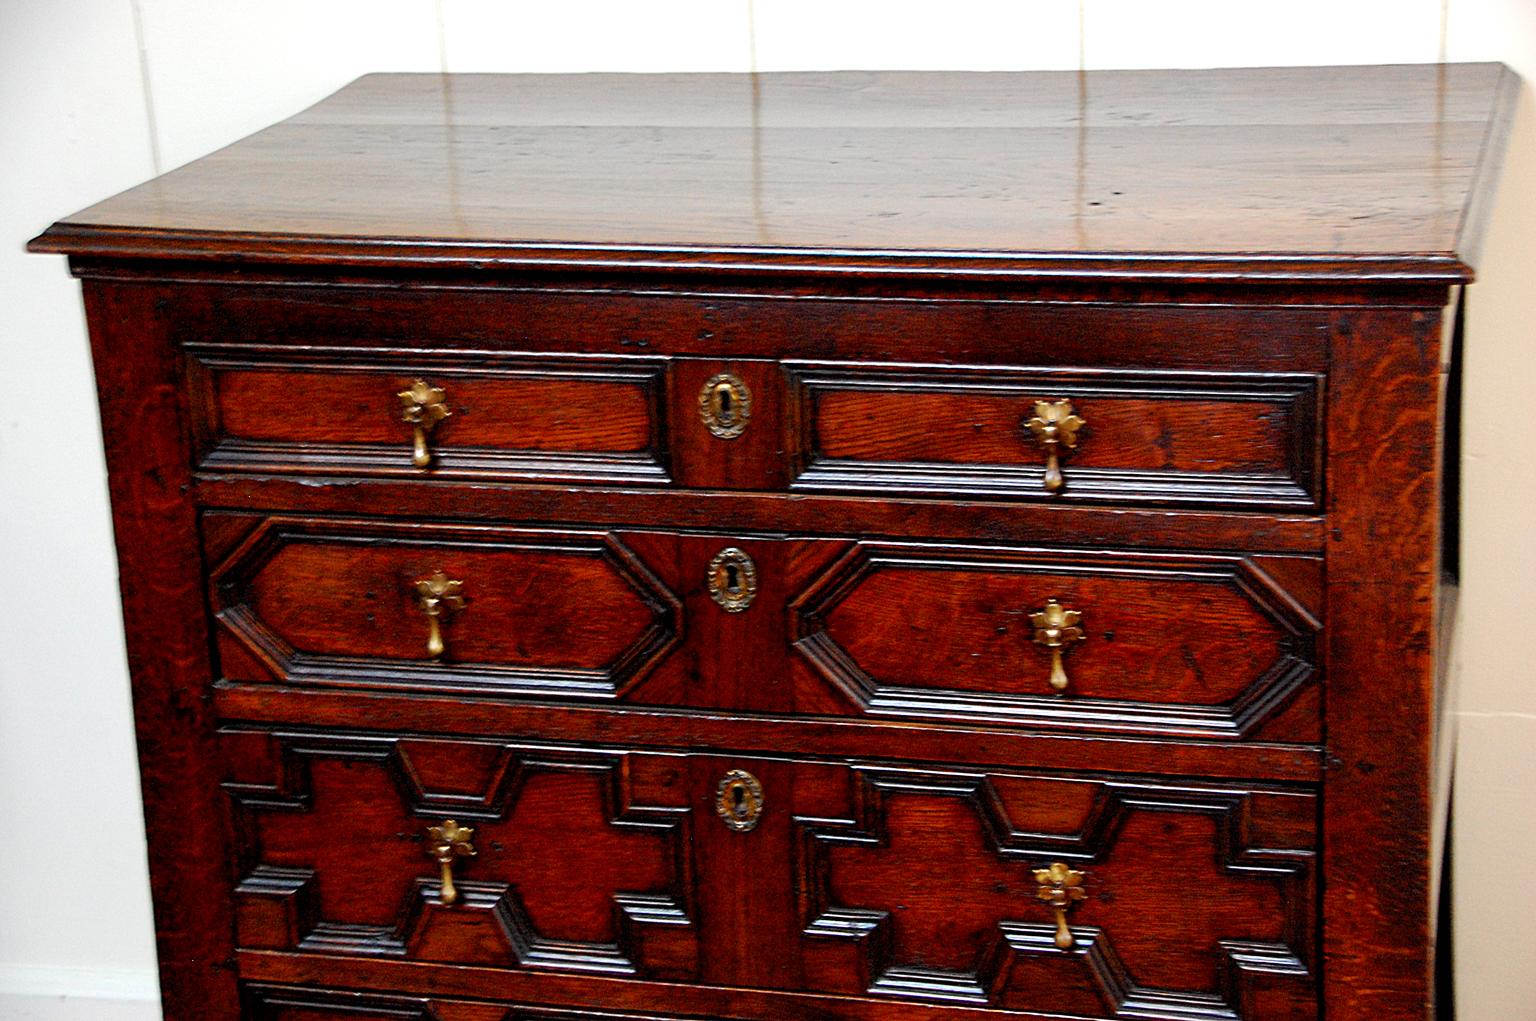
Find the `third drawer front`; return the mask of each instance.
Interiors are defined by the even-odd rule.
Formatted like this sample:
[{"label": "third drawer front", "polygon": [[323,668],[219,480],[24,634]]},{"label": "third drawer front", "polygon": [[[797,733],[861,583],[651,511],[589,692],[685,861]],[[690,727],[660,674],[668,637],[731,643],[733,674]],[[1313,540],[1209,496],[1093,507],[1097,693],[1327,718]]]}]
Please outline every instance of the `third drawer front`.
[{"label": "third drawer front", "polygon": [[1308,743],[1317,741],[1321,562],[1314,557],[1028,548],[1022,546],[526,527],[211,513],[205,520],[223,675],[230,680],[588,701],[791,716],[830,716]]},{"label": "third drawer front", "polygon": [[[1315,794],[1311,789],[1145,777],[1089,778],[1019,770],[957,770],[934,764],[873,764],[400,736],[283,732],[240,726],[222,733],[241,872],[234,895],[240,946],[249,949],[349,955],[506,970],[496,994],[540,998],[564,971],[669,983],[682,1013],[693,985],[816,993],[814,1016],[867,1018],[844,998],[878,997],[1102,1018],[1235,1018],[1286,1021],[1315,1017]],[[595,994],[616,1006],[628,995],[611,987]],[[327,970],[345,982],[345,962]]]}]

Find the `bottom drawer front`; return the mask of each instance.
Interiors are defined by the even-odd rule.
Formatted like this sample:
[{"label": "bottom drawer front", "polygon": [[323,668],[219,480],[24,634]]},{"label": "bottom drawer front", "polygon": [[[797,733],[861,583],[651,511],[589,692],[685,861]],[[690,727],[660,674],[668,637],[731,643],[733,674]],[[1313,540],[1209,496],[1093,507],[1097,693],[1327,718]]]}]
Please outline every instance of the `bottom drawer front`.
[{"label": "bottom drawer front", "polygon": [[[483,974],[519,974],[516,989],[536,992],[558,972],[594,973],[677,989],[733,988],[817,994],[818,1005],[878,999],[1103,1018],[1231,1018],[1296,1021],[1315,1017],[1315,793],[1306,789],[1144,778],[1086,778],[1023,770],[990,771],[381,736],[338,736],[230,728],[223,734],[243,861],[235,905],[242,948],[477,966]],[[505,989],[464,992],[502,999]]]}]

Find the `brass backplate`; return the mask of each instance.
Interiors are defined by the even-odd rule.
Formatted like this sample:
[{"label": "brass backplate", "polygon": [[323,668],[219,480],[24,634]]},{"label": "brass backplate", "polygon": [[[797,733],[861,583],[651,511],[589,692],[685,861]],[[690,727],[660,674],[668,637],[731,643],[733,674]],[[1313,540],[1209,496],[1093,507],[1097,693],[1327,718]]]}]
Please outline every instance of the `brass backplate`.
[{"label": "brass backplate", "polygon": [[735,769],[727,772],[722,778],[717,788],[716,812],[729,828],[738,832],[746,832],[755,828],[759,821],[763,807],[763,789],[756,777],[744,770]]},{"label": "brass backplate", "polygon": [[741,435],[746,428],[751,415],[752,397],[751,392],[741,378],[731,373],[720,373],[709,378],[701,388],[698,399],[700,415],[712,435],[722,439],[733,439]]},{"label": "brass backplate", "polygon": [[736,547],[728,547],[715,555],[707,568],[707,583],[711,598],[727,612],[735,613],[745,611],[754,600],[757,590],[757,574],[755,564],[748,554]]}]

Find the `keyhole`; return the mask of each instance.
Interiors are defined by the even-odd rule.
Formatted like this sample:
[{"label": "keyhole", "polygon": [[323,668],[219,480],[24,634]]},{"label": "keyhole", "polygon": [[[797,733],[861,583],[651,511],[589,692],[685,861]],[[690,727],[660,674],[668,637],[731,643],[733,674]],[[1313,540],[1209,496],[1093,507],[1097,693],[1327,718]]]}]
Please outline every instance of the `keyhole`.
[{"label": "keyhole", "polygon": [[[706,569],[705,579],[711,598],[729,613],[742,612],[752,603],[757,584],[755,566],[748,555],[739,549],[733,547],[723,550],[712,559]],[[722,786],[720,794],[723,800],[726,796]]]},{"label": "keyhole", "polygon": [[720,373],[706,380],[698,392],[698,406],[700,415],[711,434],[722,439],[732,439],[741,434],[747,425],[752,409],[752,395],[745,383],[738,377],[729,373]]},{"label": "keyhole", "polygon": [[718,816],[734,831],[745,832],[752,830],[757,824],[763,808],[763,793],[761,785],[751,774],[741,770],[730,770],[721,780],[715,793],[715,809]]}]

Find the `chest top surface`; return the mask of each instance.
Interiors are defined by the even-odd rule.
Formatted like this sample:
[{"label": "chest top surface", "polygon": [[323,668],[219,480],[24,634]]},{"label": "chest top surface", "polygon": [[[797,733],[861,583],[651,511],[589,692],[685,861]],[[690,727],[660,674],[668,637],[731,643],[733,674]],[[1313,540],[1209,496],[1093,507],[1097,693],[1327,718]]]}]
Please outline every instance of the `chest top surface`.
[{"label": "chest top surface", "polygon": [[1470,277],[1480,223],[1516,89],[1514,75],[1497,63],[1328,68],[1014,73],[859,72],[734,75],[368,75],[283,123],[58,222],[32,246],[73,255],[422,265],[679,264],[1009,274],[1124,272],[1212,278],[1261,274],[1459,280]]}]

